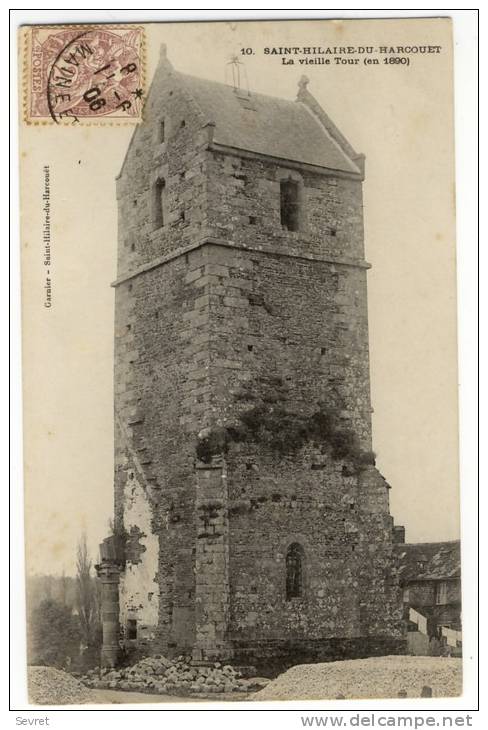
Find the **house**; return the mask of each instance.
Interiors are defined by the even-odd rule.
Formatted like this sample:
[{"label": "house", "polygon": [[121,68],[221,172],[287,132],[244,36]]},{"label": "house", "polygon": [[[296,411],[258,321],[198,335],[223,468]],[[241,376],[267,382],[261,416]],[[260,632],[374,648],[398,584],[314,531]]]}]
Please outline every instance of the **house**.
[{"label": "house", "polygon": [[[461,636],[461,584],[460,541],[423,543],[398,544],[397,548],[399,557],[400,583],[402,590],[404,609],[404,618],[406,625],[409,651],[416,654],[449,653],[453,655],[460,655],[462,643]],[[420,623],[417,616],[421,616]]]}]

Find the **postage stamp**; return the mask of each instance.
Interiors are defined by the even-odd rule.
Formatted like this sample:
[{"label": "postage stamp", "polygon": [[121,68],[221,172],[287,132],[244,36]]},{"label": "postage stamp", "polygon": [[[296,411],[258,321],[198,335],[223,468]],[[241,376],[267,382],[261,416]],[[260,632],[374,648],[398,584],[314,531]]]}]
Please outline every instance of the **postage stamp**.
[{"label": "postage stamp", "polygon": [[100,26],[38,26],[25,28],[23,88],[23,107],[24,119],[27,123],[102,124],[138,123],[141,118],[145,89],[145,58],[144,29],[139,26]]}]

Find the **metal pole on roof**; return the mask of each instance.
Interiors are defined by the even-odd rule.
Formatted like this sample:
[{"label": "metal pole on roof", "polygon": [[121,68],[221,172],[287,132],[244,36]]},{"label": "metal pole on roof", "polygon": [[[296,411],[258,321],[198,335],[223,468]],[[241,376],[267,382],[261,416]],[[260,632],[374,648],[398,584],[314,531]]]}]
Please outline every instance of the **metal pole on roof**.
[{"label": "metal pole on roof", "polygon": [[235,90],[238,90],[240,87],[240,75],[239,66],[240,62],[238,56],[235,54],[231,56],[229,61],[226,65],[231,67],[232,75],[232,83]]},{"label": "metal pole on roof", "polygon": [[248,95],[250,94],[249,89],[249,85],[247,76],[247,72],[245,66],[236,54],[233,54],[226,65],[231,67],[232,75],[232,84],[235,91],[241,91],[241,66],[244,73],[244,77],[246,85],[246,91]]}]

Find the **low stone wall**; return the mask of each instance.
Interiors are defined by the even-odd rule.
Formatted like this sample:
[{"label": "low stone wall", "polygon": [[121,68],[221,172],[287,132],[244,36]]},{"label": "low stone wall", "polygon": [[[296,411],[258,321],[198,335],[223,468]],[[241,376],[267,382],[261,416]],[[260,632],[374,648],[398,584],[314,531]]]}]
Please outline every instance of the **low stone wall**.
[{"label": "low stone wall", "polygon": [[282,640],[262,641],[258,643],[246,642],[233,642],[234,648],[234,653],[232,661],[233,665],[253,665],[259,674],[264,676],[273,677],[295,665],[302,664],[307,664],[392,655],[404,655],[407,651],[406,640],[402,638],[376,637],[357,637],[353,638],[326,638],[312,641],[302,640]]}]

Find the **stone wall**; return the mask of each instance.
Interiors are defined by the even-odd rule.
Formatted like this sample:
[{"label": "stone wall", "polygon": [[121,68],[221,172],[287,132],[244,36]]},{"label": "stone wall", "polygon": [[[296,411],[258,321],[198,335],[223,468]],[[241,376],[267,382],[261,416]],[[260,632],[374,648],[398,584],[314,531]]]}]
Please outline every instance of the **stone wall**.
[{"label": "stone wall", "polygon": [[242,640],[234,642],[234,661],[239,664],[255,666],[261,676],[276,676],[292,666],[300,664],[337,661],[377,656],[387,656],[405,654],[407,649],[407,643],[405,638],[388,636],[384,637],[373,637],[362,636],[353,638],[293,639],[269,640],[263,637],[259,642]]},{"label": "stone wall", "polygon": [[[156,626],[151,628],[151,650],[159,645],[169,652],[181,647],[192,648],[194,637],[194,562],[195,540],[194,517],[194,443],[203,394],[208,390],[205,343],[208,339],[208,314],[197,302],[200,292],[189,277],[189,254],[171,259],[174,254],[194,245],[200,236],[206,207],[205,149],[209,137],[198,108],[174,80],[169,63],[163,57],[145,108],[146,123],[136,128],[116,185],[119,208],[118,264],[115,309],[115,530],[126,534],[126,569],[121,581],[123,625],[130,616],[138,620],[138,629],[153,621],[157,610]],[[156,181],[164,179],[163,226],[155,225],[154,203]],[[164,268],[144,268],[165,256],[170,258]],[[201,253],[191,252],[192,260],[198,263]]]},{"label": "stone wall", "polygon": [[[272,161],[248,156],[244,152],[239,155],[213,153],[208,162],[208,233],[222,239],[246,246],[277,250],[287,254],[327,256],[337,258],[362,259],[364,255],[362,208],[362,186],[360,180],[331,172],[320,174],[284,161]],[[289,231],[280,224],[280,181],[290,178],[298,182],[300,206],[298,231]]]},{"label": "stone wall", "polygon": [[232,650],[228,642],[230,588],[229,561],[229,519],[226,468],[222,465],[205,465],[201,464],[197,467],[196,476],[197,488],[195,510],[196,519],[195,578],[196,584],[195,599],[196,621],[196,635],[192,654],[196,660],[232,657]]},{"label": "stone wall", "polygon": [[[194,555],[195,539],[194,512],[195,502],[194,453],[195,435],[201,423],[199,413],[205,405],[199,400],[208,387],[207,354],[204,346],[209,316],[191,308],[200,291],[191,283],[186,283],[188,268],[183,257],[168,264],[161,279],[161,270],[157,269],[133,280],[131,293],[133,318],[131,354],[125,353],[126,333],[116,340],[116,358],[118,352],[116,417],[119,427],[116,439],[116,513],[122,529],[129,533],[125,575],[130,575],[140,560],[140,540],[132,540],[130,534],[133,512],[129,496],[133,479],[138,479],[140,501],[143,490],[151,517],[144,510],[144,524],[139,526],[145,536],[155,535],[159,541],[159,560],[155,568],[160,594],[157,639],[166,650],[181,646],[183,636],[191,649],[194,632]],[[118,288],[117,296],[124,296],[125,283]],[[174,640],[175,631],[180,640]]]},{"label": "stone wall", "polygon": [[209,343],[211,391],[220,418],[231,417],[236,407],[235,392],[242,384],[265,374],[281,378],[290,390],[290,400],[298,409],[311,410],[321,398],[335,394],[343,404],[339,415],[355,429],[365,449],[371,449],[371,416],[366,298],[366,273],[364,269],[346,265],[332,265],[327,260],[302,258],[258,251],[249,252],[228,247],[209,245],[206,252],[207,267],[200,270],[197,282],[206,300],[212,321],[211,330],[213,335]]},{"label": "stone wall", "polygon": [[[255,440],[230,443],[226,458],[229,503],[230,599],[229,636],[233,642],[311,638],[399,635],[400,612],[397,580],[392,557],[392,523],[388,510],[388,486],[373,466],[356,473],[344,459],[332,459],[329,444],[306,442],[302,448],[284,453],[262,442],[258,436]],[[286,409],[310,416],[320,403],[338,394],[343,405],[339,415],[344,428],[353,428],[365,450],[371,449],[371,440],[365,280],[365,269],[338,265],[333,272],[329,263],[255,251],[251,253],[211,245],[207,247],[208,266],[201,269],[202,290],[207,293],[212,335],[209,345],[210,419],[206,426],[232,425],[251,407],[262,383],[279,378],[287,391]],[[293,542],[299,542],[305,549],[306,584],[303,598],[285,601],[285,549]]]},{"label": "stone wall", "polygon": [[137,621],[137,641],[153,641],[158,626],[159,604],[158,566],[159,558],[159,540],[157,535],[153,533],[153,516],[150,502],[136,472],[130,470],[125,487],[124,502],[124,527],[127,534],[125,545],[126,568],[121,577],[120,584],[120,621],[126,640],[128,620],[133,619]]},{"label": "stone wall", "polygon": [[[165,71],[156,75],[150,90],[145,110],[145,124],[136,127],[120,174],[117,180],[117,193],[119,216],[118,259],[118,279],[134,272],[157,259],[193,244],[203,235],[207,208],[207,188],[206,151],[211,132],[198,108],[180,85],[176,83],[168,63],[162,59],[160,68]],[[155,184],[158,179],[164,181],[164,226],[156,225],[154,217]],[[164,122],[164,140],[161,142],[161,126]]]}]

